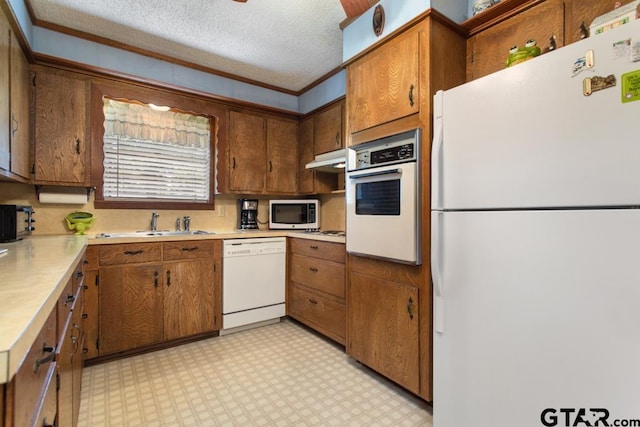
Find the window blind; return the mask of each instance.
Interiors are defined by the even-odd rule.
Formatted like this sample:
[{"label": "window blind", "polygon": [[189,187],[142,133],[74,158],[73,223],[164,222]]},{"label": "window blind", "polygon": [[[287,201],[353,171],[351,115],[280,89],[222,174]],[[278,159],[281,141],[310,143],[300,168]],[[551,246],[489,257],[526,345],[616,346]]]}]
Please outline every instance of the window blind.
[{"label": "window blind", "polygon": [[105,99],[105,132],[103,140],[104,159],[103,196],[105,200],[132,200],[149,199],[194,202],[208,202],[210,197],[211,167],[210,126],[209,118],[170,111],[166,112],[156,111],[146,106],[126,103]]}]

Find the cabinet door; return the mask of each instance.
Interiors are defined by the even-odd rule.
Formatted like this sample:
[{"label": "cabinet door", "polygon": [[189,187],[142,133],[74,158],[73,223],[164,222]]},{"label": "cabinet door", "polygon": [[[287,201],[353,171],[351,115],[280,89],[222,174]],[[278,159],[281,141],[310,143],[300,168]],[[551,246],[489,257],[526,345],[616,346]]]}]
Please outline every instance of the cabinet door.
[{"label": "cabinet door", "polygon": [[312,117],[301,121],[299,125],[298,142],[299,157],[298,158],[298,190],[300,194],[309,194],[314,192],[314,170],[306,169],[305,165],[314,159],[314,121]]},{"label": "cabinet door", "polygon": [[551,35],[556,37],[557,48],[564,45],[564,0],[548,0],[511,18],[493,26],[469,38],[467,42],[467,80],[473,80],[505,68],[505,64],[510,48],[514,46],[522,47],[530,39],[535,39],[543,52],[549,48]]},{"label": "cabinet door", "polygon": [[1,10],[0,12],[0,168],[6,171],[10,171],[10,110],[9,97],[10,91],[9,79],[10,71],[9,65],[10,49],[10,29],[9,24]]},{"label": "cabinet door", "polygon": [[[565,0],[566,6],[566,23],[565,34],[567,38],[567,44],[577,41],[583,38],[583,33],[581,29],[582,23],[588,29],[594,19],[601,15],[613,10],[615,2],[598,0]],[[622,0],[620,3],[624,6],[634,0]]]},{"label": "cabinet door", "polygon": [[398,36],[347,67],[347,109],[349,129],[350,134],[418,112],[420,103],[419,94],[419,30],[415,28]]},{"label": "cabinet door", "polygon": [[266,144],[266,126],[264,117],[231,111],[230,116],[230,141],[229,148],[230,190],[235,191],[262,192],[265,184]]},{"label": "cabinet door", "polygon": [[343,122],[343,106],[344,102],[339,102],[328,109],[317,114],[314,118],[314,155],[320,154],[344,148],[344,143],[342,126]]},{"label": "cabinet door", "polygon": [[266,189],[268,193],[282,193],[295,194],[297,186],[297,169],[295,166],[298,160],[297,151],[297,123],[293,121],[272,119],[267,119],[267,162]]},{"label": "cabinet door", "polygon": [[29,121],[30,95],[30,78],[29,65],[17,40],[14,34],[11,33],[11,118],[11,171],[16,174],[26,179],[30,179],[30,139],[31,129]]},{"label": "cabinet door", "polygon": [[44,72],[38,72],[36,77],[35,114],[35,181],[39,183],[86,185],[88,175],[86,171],[88,142],[86,137],[87,111],[88,106],[86,82],[63,75]]},{"label": "cabinet door", "polygon": [[163,270],[162,265],[132,265],[105,267],[100,270],[99,303],[101,309],[99,315],[99,354],[103,355],[131,349],[163,341],[163,291],[162,280]]},{"label": "cabinet door", "polygon": [[347,352],[353,357],[416,394],[419,392],[419,332],[418,289],[409,285],[351,272],[347,301],[348,305],[348,341]]},{"label": "cabinet door", "polygon": [[169,340],[214,331],[214,291],[215,287],[214,278],[214,266],[213,259],[209,260],[200,260],[169,262],[165,264],[164,291],[164,339]]}]

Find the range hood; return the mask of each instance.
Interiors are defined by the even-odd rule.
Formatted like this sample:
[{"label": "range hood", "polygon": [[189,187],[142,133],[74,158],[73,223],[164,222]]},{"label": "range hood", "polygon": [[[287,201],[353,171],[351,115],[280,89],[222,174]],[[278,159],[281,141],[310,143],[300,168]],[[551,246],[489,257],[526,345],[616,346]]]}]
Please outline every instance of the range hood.
[{"label": "range hood", "polygon": [[306,169],[311,169],[322,172],[336,173],[345,172],[347,149],[342,149],[318,155],[316,155],[313,161],[306,164]]}]

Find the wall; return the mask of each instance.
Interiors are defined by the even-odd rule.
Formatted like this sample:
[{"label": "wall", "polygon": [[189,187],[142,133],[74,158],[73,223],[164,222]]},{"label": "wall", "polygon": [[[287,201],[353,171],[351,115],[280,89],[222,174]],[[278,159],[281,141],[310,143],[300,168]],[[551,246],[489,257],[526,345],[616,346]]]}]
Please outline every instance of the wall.
[{"label": "wall", "polygon": [[384,38],[430,8],[434,8],[455,22],[463,22],[468,15],[469,4],[474,0],[380,0],[379,4],[385,9],[385,23],[383,33],[377,37],[372,30],[372,20],[374,7],[371,8],[343,30],[343,61],[347,61]]},{"label": "wall", "polygon": [[[191,230],[201,229],[209,231],[230,231],[236,229],[237,225],[239,195],[217,195],[215,200],[216,210],[164,210],[142,209],[94,209],[93,192],[87,204],[83,205],[41,204],[37,199],[33,185],[0,182],[0,204],[33,205],[36,231],[32,235],[47,235],[72,233],[67,228],[64,218],[70,213],[76,211],[92,212],[97,219],[88,234],[107,232],[129,232],[149,229],[151,213],[155,211],[159,213],[158,229],[174,230],[176,217],[191,216]],[[320,195],[321,205],[321,228],[327,230],[344,230],[345,217],[344,194]],[[258,220],[261,222],[260,229],[268,229],[268,201],[270,197],[264,196],[246,196],[259,200]]]}]

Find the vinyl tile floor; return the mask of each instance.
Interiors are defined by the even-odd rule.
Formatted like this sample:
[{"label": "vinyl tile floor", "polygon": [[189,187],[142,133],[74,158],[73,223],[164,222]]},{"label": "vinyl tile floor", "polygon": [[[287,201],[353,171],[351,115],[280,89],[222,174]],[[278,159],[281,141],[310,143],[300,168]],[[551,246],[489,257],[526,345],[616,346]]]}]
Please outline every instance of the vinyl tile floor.
[{"label": "vinyl tile floor", "polygon": [[432,410],[428,404],[347,356],[341,347],[291,320],[284,320],[278,323],[85,368],[83,372],[79,427],[116,426],[413,426],[432,426]]}]

